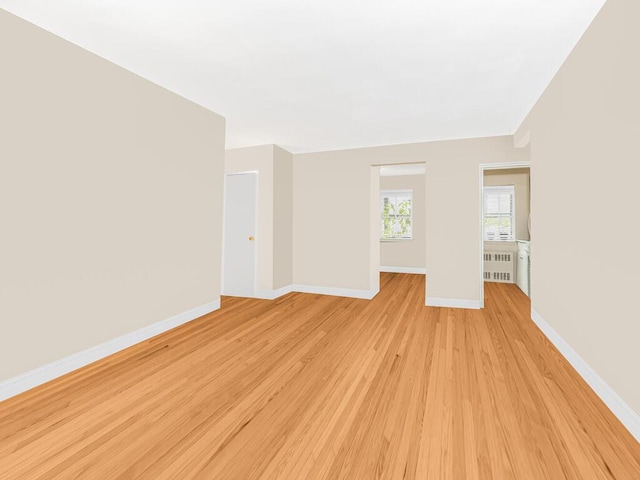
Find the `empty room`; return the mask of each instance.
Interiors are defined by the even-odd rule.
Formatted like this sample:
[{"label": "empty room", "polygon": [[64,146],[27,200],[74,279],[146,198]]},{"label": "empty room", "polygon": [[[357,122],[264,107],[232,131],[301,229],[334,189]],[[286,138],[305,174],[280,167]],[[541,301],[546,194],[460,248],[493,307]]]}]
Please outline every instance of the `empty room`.
[{"label": "empty room", "polygon": [[638,157],[640,130],[640,3],[636,0],[432,0],[367,1],[87,1],[0,0],[0,480],[88,479],[479,480],[640,480],[640,306],[634,301],[640,288]]}]

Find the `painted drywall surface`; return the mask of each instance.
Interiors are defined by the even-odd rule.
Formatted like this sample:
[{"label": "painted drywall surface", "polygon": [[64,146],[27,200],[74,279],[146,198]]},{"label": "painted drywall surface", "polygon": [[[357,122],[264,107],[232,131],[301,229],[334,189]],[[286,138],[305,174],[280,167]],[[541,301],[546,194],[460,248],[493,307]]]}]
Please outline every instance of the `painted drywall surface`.
[{"label": "painted drywall surface", "polygon": [[[530,210],[530,202],[529,169],[520,168],[522,169],[496,170],[486,170],[484,176],[484,186],[491,186],[513,185],[515,190],[516,220],[516,240],[529,240],[528,223],[528,218]],[[500,242],[492,241],[490,242],[485,242],[485,251],[517,251],[517,246],[516,242]]]},{"label": "painted drywall surface", "polygon": [[640,177],[637,142],[640,137],[640,65],[638,61],[640,3],[635,0],[609,0],[605,5],[521,127],[518,136],[530,133],[532,166],[531,175],[532,236],[531,257],[532,306],[636,412],[640,413],[640,385],[638,379],[640,325],[638,321],[637,298],[640,285],[640,258],[635,251],[640,232],[638,221],[639,198],[636,180]]},{"label": "painted drywall surface", "polygon": [[486,252],[514,252],[514,253],[518,251],[518,243],[514,241],[515,242],[484,242],[484,248]]},{"label": "painted drywall surface", "polygon": [[192,103],[20,19],[0,10],[0,137],[0,205],[2,221],[0,247],[0,381],[197,307],[219,298],[222,227],[222,193],[225,119]]},{"label": "painted drywall surface", "polygon": [[480,163],[528,162],[528,151],[514,149],[512,137],[491,138],[424,143],[294,155],[294,283],[342,288],[371,289],[374,248],[371,242],[371,228],[375,228],[371,215],[371,166],[401,163],[426,162],[425,189],[425,228],[427,285],[428,297],[480,300]]},{"label": "painted drywall surface", "polygon": [[354,161],[334,152],[330,154],[294,155],[293,171],[294,175],[293,192],[294,197],[293,224],[293,275],[295,284],[328,287],[370,290],[370,196],[371,166],[365,161]]},{"label": "painted drywall surface", "polygon": [[380,264],[380,244],[379,235],[380,213],[379,201],[380,193],[380,178],[381,167],[372,165],[369,169],[369,245],[370,252],[369,259],[369,293],[378,293],[380,289],[380,274],[379,270]]},{"label": "painted drywall surface", "polygon": [[412,230],[413,236],[412,240],[386,241],[380,241],[380,266],[391,266],[421,268],[425,268],[425,180],[424,175],[404,175],[400,176],[384,176],[380,178],[380,190],[413,190],[413,215]]},{"label": "painted drywall surface", "polygon": [[284,287],[293,284],[293,155],[280,147],[274,146],[274,220],[273,289]]},{"label": "painted drywall surface", "polygon": [[273,144],[253,147],[226,150],[225,155],[225,174],[248,172],[258,172],[258,183],[257,228],[255,236],[257,243],[257,257],[256,290],[273,290],[274,236],[274,179]]}]

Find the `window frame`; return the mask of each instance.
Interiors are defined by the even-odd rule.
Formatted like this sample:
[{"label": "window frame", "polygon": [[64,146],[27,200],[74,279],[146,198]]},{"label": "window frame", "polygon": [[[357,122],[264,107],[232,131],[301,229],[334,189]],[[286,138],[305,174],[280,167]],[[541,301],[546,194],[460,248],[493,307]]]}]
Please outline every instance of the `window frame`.
[{"label": "window frame", "polygon": [[[484,242],[494,242],[498,243],[515,242],[517,237],[516,232],[516,192],[515,185],[485,185],[483,188],[483,214],[482,219],[483,233],[482,237]],[[508,192],[511,196],[511,211],[509,216],[511,224],[511,236],[505,239],[498,238],[488,239],[486,231],[487,207],[487,193],[492,190],[497,193],[500,192]],[[493,214],[491,218],[507,218],[506,215]]]},{"label": "window frame", "polygon": [[411,202],[411,212],[409,217],[411,228],[411,233],[409,237],[401,237],[395,238],[383,236],[382,228],[380,228],[379,235],[379,242],[399,242],[414,241],[414,233],[413,229],[414,225],[413,220],[414,202],[413,189],[381,189],[379,193],[379,212],[378,217],[381,222],[383,219],[382,204],[384,196],[389,196],[401,194],[409,194]]}]

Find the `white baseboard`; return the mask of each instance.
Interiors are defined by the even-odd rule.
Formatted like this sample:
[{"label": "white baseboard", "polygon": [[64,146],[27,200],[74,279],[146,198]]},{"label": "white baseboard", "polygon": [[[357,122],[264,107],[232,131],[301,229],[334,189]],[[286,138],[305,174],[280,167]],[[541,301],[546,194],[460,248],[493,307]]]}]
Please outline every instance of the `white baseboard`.
[{"label": "white baseboard", "polygon": [[137,330],[82,351],[71,355],[7,380],[0,382],[0,401],[5,400],[26,391],[127,348],[220,308],[220,299],[214,301]]},{"label": "white baseboard", "polygon": [[435,307],[461,308],[466,309],[478,309],[482,308],[481,302],[478,300],[456,299],[448,298],[426,297],[425,305]]},{"label": "white baseboard", "polygon": [[254,298],[265,299],[272,300],[278,298],[294,291],[293,289],[293,285],[289,285],[275,290],[256,290],[254,294]]},{"label": "white baseboard", "polygon": [[375,297],[380,290],[363,290],[339,288],[304,285],[291,285],[292,291],[296,292],[327,295],[345,297],[365,299],[371,299]]},{"label": "white baseboard", "polygon": [[380,266],[380,272],[396,273],[419,274],[426,274],[426,269],[424,268],[409,267],[395,266]]},{"label": "white baseboard", "polygon": [[640,443],[640,417],[588,364],[536,311],[532,308],[531,313],[531,317],[534,322],[551,342],[567,360],[621,422]]},{"label": "white baseboard", "polygon": [[254,298],[272,300],[292,292],[316,294],[344,297],[366,299],[373,299],[380,289],[370,290],[364,290],[340,288],[293,284],[274,290],[256,290],[252,296],[247,296],[247,298]]}]

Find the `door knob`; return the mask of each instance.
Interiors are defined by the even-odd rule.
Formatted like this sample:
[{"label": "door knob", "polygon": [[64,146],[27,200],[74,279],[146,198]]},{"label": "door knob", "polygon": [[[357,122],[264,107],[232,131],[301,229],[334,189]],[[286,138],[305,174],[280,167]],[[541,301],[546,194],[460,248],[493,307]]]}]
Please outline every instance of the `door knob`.
[{"label": "door knob", "polygon": [[254,236],[249,236],[249,241],[254,241]]}]

